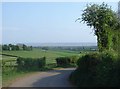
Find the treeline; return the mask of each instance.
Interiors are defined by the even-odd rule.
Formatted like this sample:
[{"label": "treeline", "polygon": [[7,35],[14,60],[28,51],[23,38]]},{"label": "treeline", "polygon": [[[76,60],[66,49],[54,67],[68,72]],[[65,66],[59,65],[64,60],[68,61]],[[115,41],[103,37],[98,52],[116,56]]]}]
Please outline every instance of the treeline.
[{"label": "treeline", "polygon": [[16,51],[21,50],[31,51],[33,48],[32,46],[28,46],[24,44],[20,44],[16,45],[10,44],[6,45],[8,44],[4,44],[3,46],[2,44],[2,50],[11,51],[18,50]]},{"label": "treeline", "polygon": [[37,47],[35,48],[39,48],[43,50],[62,50],[75,51],[97,51],[98,50],[97,46],[53,46],[55,47],[48,46],[44,46],[42,47]]}]

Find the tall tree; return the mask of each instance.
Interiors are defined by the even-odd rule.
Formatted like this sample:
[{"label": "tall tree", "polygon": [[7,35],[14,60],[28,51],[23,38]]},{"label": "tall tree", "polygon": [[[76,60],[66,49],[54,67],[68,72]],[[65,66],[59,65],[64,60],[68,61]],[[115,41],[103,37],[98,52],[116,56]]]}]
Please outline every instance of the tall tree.
[{"label": "tall tree", "polygon": [[[115,14],[107,4],[103,3],[100,5],[96,4],[90,5],[92,4],[88,5],[87,6],[86,10],[85,8],[82,15],[82,22],[86,23],[88,27],[89,26],[94,28],[94,33],[97,37],[99,51],[108,50],[112,49],[111,48],[112,35],[110,34],[113,32],[110,32],[118,26],[117,24],[118,20],[117,22],[117,16]],[[77,19],[80,20],[80,18]]]}]

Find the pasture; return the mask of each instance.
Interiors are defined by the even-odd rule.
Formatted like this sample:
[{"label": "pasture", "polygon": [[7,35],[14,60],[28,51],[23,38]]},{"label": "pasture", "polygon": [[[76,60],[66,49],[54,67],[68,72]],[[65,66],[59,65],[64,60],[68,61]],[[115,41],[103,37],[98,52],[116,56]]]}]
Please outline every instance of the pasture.
[{"label": "pasture", "polygon": [[[31,51],[3,51],[3,54],[7,54],[16,56],[20,57],[31,58],[40,58],[45,56],[46,58],[46,60],[47,64],[51,63],[55,63],[55,58],[57,57],[72,56],[79,56],[79,53],[66,51],[62,51],[56,50],[57,51],[53,50],[55,51],[51,50],[44,50],[35,48]],[[3,56],[3,60],[8,60],[9,59],[14,60],[15,58],[16,57]]]}]

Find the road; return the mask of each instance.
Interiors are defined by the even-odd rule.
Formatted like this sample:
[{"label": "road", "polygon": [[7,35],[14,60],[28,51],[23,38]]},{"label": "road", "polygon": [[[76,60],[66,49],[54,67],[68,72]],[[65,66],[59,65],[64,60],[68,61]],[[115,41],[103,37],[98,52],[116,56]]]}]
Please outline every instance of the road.
[{"label": "road", "polygon": [[18,80],[17,80],[10,85],[9,87],[74,87],[69,81],[68,79],[71,72],[75,70],[75,68],[64,68],[62,69],[58,69],[52,70],[45,72],[38,72],[28,76],[22,78]]}]

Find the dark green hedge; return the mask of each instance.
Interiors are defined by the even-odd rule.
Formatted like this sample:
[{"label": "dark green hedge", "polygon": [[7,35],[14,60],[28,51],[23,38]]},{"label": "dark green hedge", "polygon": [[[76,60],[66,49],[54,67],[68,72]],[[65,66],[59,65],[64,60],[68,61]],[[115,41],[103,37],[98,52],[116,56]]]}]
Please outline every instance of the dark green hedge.
[{"label": "dark green hedge", "polygon": [[79,58],[79,56],[71,56],[69,57],[71,61],[71,63],[76,64]]},{"label": "dark green hedge", "polygon": [[76,65],[77,61],[79,58],[76,56],[71,56],[69,57],[60,57],[56,58],[57,66],[69,66],[72,65],[70,66]]},{"label": "dark green hedge", "polygon": [[20,57],[18,58],[17,59],[18,69],[23,69],[21,70],[28,69],[34,69],[35,67],[35,69],[44,67],[46,64],[46,58],[45,57],[41,58],[24,58]]},{"label": "dark green hedge", "polygon": [[80,58],[77,63],[78,67],[70,76],[70,80],[75,84],[78,86],[83,87],[120,87],[120,61],[114,54],[110,53],[102,52],[104,53],[98,53],[88,54]]},{"label": "dark green hedge", "polygon": [[57,59],[56,57],[57,66],[61,66],[70,65],[70,58],[68,57],[58,57]]}]

